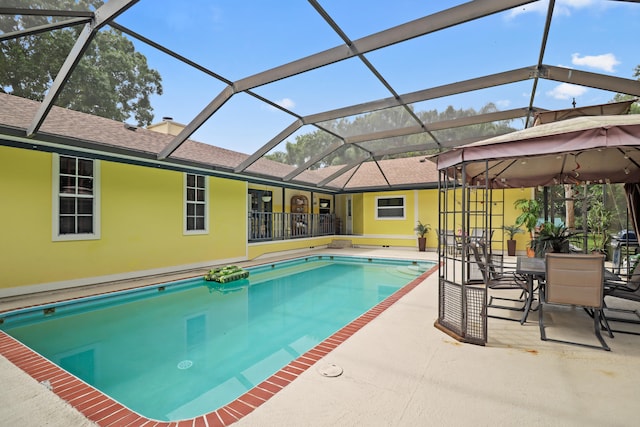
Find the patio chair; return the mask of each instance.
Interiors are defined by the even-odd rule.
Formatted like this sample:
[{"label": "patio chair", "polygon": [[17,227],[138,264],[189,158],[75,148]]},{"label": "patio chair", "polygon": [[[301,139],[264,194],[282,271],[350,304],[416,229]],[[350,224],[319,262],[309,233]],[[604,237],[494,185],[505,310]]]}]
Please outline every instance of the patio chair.
[{"label": "patio chair", "polygon": [[447,248],[449,252],[449,255],[458,255],[462,253],[462,241],[454,232],[454,230],[447,230],[445,238]]},{"label": "patio chair", "polygon": [[[494,254],[490,254],[488,250],[488,246],[479,241],[467,243],[472,256],[472,262],[475,262],[482,275],[482,278],[488,289],[497,291],[504,290],[519,291],[519,297],[515,298],[503,296],[498,296],[494,294],[490,295],[487,308],[524,312],[526,305],[528,294],[528,285],[526,277],[521,276],[515,272],[515,265],[505,265],[501,260],[500,264],[496,264],[496,258]],[[487,314],[488,317],[498,318],[508,320],[521,321],[521,319]],[[517,304],[506,305],[507,301]]]},{"label": "patio chair", "polygon": [[472,243],[474,242],[483,245],[490,245],[492,241],[494,230],[489,230],[489,234],[487,235],[484,228],[472,228],[469,234],[468,241]]},{"label": "patio chair", "polygon": [[[640,324],[640,313],[638,309],[615,307],[611,307],[606,304],[606,297],[617,298],[628,301],[636,302],[640,302],[640,263],[636,263],[632,275],[626,280],[619,277],[609,280],[605,280],[605,286],[604,291],[605,299],[604,308],[607,314],[607,320],[610,322],[617,322],[631,324]],[[640,335],[640,332],[616,329],[611,329],[613,332]],[[620,317],[620,313],[624,313],[630,316]]]},{"label": "patio chair", "polygon": [[[541,339],[545,341],[552,341],[589,347],[599,348],[610,351],[600,332],[601,325],[604,325],[609,332],[609,337],[613,336],[608,326],[607,321],[602,312],[604,301],[604,255],[579,254],[546,253],[546,274],[544,286],[540,286],[539,324]],[[583,307],[593,318],[595,334],[601,346],[548,338],[545,333],[544,316],[544,309],[548,304],[555,305],[566,305]]]},{"label": "patio chair", "polygon": [[456,237],[453,230],[438,230],[439,242],[440,247],[441,255],[448,255],[453,256],[457,255],[461,253],[461,243]]},{"label": "patio chair", "polygon": [[471,228],[468,236],[470,241],[480,241],[484,240],[484,229],[482,228]]},{"label": "patio chair", "polygon": [[637,262],[633,268],[631,275],[624,278],[614,274],[610,274],[615,277],[607,280],[605,277],[605,296],[612,292],[616,291],[621,292],[636,292],[640,287],[640,262]]}]

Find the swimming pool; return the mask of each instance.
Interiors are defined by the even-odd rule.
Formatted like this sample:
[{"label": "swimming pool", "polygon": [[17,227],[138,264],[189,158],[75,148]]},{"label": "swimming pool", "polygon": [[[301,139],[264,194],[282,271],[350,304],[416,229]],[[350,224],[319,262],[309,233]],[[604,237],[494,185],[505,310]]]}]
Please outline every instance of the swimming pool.
[{"label": "swimming pool", "polygon": [[199,278],[152,286],[136,290],[28,309],[2,314],[3,323],[0,328],[70,372],[137,412],[156,420],[177,420],[193,417],[215,410],[240,396],[368,310],[431,267],[433,263],[400,260],[316,256],[251,268],[250,280],[215,286]]}]

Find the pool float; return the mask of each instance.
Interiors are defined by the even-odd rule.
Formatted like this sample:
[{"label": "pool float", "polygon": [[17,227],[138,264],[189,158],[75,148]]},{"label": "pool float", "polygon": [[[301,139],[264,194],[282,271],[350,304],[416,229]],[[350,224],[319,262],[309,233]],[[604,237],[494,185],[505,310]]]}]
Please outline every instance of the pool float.
[{"label": "pool float", "polygon": [[249,271],[245,270],[240,267],[232,265],[223,267],[219,267],[211,270],[203,277],[207,281],[213,281],[221,283],[228,283],[237,280],[244,279],[249,277]]}]

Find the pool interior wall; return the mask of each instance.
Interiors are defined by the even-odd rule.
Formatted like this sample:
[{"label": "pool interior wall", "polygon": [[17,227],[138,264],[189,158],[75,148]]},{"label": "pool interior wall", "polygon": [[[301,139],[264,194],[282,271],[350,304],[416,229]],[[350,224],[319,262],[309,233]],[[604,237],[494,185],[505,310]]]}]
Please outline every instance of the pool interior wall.
[{"label": "pool interior wall", "polygon": [[[248,405],[247,399],[252,402],[249,407],[254,408],[266,398],[269,393],[273,393],[290,381],[341,342],[373,318],[411,288],[422,281],[423,277],[415,280],[398,292],[385,300],[351,323],[296,359],[290,362],[282,369],[272,376],[245,393],[241,397],[213,412],[206,415],[215,414],[221,420],[227,419],[230,410],[235,416],[239,415],[237,406],[247,409],[241,402]],[[173,285],[177,288],[188,286],[189,280],[178,282],[174,284],[159,284],[139,290],[145,293],[153,292],[158,293],[160,288],[170,292]],[[283,265],[293,268],[309,261],[309,256],[292,260]],[[258,272],[269,272],[273,268],[273,263],[269,263],[251,270],[258,276]],[[410,261],[414,268],[423,270],[434,263],[426,264],[422,261]],[[395,265],[407,265],[407,260],[382,260]],[[88,304],[99,304],[99,298],[93,297],[84,302]],[[367,263],[371,262],[372,258],[358,258],[357,261]],[[342,257],[332,257],[324,256],[325,260],[333,259],[338,260]],[[131,292],[121,292],[118,297],[127,296]],[[21,310],[16,314],[24,315],[30,310]],[[59,304],[65,310],[68,303]],[[351,257],[345,257],[352,262],[357,259]],[[48,363],[44,363],[48,368],[53,369]],[[311,257],[315,260],[323,257]],[[14,342],[11,346],[17,345]],[[231,410],[234,406],[236,410]]]}]

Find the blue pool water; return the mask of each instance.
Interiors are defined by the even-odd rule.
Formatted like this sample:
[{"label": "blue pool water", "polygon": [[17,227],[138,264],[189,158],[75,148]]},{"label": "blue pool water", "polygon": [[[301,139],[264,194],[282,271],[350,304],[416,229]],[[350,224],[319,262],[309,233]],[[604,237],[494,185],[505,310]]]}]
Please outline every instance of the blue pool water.
[{"label": "blue pool water", "polygon": [[140,414],[159,420],[177,420],[196,416],[213,411],[243,394],[356,318],[431,267],[433,263],[325,256],[305,258],[252,268],[250,278],[222,285],[200,279],[185,280],[102,296],[17,311],[3,315],[1,329],[57,364]]}]

